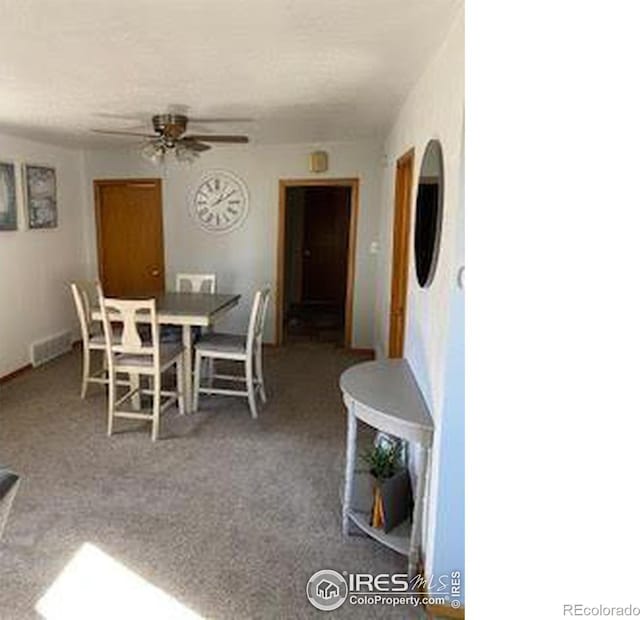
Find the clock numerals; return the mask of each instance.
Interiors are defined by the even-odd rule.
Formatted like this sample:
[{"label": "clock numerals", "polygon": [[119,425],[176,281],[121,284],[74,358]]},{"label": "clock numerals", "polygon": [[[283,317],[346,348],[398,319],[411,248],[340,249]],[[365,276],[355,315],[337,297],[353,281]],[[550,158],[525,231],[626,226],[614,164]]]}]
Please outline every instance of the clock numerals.
[{"label": "clock numerals", "polygon": [[198,210],[197,214],[200,219],[206,223],[210,223],[213,217],[212,213],[211,212],[208,208],[205,208]]},{"label": "clock numerals", "polygon": [[216,176],[213,175],[203,181],[195,191],[192,201],[192,216],[207,230],[222,232],[230,230],[241,223],[247,212],[247,192],[241,180],[237,179],[229,173],[221,172]]}]

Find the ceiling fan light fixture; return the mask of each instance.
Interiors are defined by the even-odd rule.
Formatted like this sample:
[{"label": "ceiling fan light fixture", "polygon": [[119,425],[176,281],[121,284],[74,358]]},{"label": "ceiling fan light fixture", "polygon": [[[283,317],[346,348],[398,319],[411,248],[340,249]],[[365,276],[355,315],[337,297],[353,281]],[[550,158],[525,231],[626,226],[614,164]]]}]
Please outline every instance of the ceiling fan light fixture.
[{"label": "ceiling fan light fixture", "polygon": [[189,145],[181,142],[175,145],[175,154],[176,160],[182,163],[192,163],[199,158],[199,153]]},{"label": "ceiling fan light fixture", "polygon": [[142,156],[149,161],[154,164],[161,164],[164,160],[166,149],[164,145],[160,142],[155,141],[151,141],[144,145],[141,151]]}]

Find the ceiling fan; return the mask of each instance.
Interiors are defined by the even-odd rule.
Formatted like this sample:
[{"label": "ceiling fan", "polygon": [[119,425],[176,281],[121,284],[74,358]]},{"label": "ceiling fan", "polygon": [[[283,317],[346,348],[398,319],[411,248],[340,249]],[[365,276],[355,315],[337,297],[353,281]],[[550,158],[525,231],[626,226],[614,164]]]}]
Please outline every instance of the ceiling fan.
[{"label": "ceiling fan", "polygon": [[[248,143],[248,137],[241,135],[191,134],[185,135],[189,119],[186,115],[169,113],[165,114],[154,115],[151,120],[155,134],[144,133],[122,130],[111,130],[93,129],[93,133],[141,137],[145,139],[141,152],[144,157],[154,163],[162,163],[167,151],[173,150],[178,161],[185,162],[191,162],[198,158],[200,153],[211,148],[207,143],[240,144]],[[209,119],[213,122],[234,122],[247,121],[251,119]],[[206,119],[198,120],[200,122],[207,122]]]}]

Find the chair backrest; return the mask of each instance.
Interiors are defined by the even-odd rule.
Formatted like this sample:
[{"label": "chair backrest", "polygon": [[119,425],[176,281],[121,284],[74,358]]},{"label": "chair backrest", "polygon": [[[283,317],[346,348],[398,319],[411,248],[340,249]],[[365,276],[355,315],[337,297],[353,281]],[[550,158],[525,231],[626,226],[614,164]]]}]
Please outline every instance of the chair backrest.
[{"label": "chair backrest", "polygon": [[216,291],[216,274],[191,274],[179,273],[176,277],[176,291],[181,292],[205,293],[214,294]]},{"label": "chair backrest", "polygon": [[249,324],[247,339],[247,349],[249,353],[255,347],[261,347],[268,303],[270,298],[270,288],[268,286],[255,292],[254,299]]},{"label": "chair backrest", "polygon": [[85,347],[91,335],[91,326],[92,322],[91,315],[91,307],[92,301],[97,301],[99,286],[99,282],[93,281],[72,281],[70,285],[78,317],[81,329],[81,333]]},{"label": "chair backrest", "polygon": [[[112,364],[114,353],[121,353],[150,356],[154,358],[154,362],[159,363],[159,348],[160,338],[155,299],[126,299],[106,298],[101,294],[100,301],[107,354]],[[122,323],[122,333],[118,340],[114,342],[112,323]],[[140,326],[150,324],[151,341],[141,336]]]}]

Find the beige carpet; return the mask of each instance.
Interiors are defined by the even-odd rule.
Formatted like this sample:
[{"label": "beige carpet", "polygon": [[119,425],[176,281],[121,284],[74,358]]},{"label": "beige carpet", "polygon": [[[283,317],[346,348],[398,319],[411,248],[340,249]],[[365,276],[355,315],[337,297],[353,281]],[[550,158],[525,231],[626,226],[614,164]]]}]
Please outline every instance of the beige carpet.
[{"label": "beige carpet", "polygon": [[[0,547],[0,620],[40,618],[34,607],[79,549],[87,541],[205,619],[342,617],[347,618],[394,618],[423,617],[416,610],[345,606],[329,614],[314,610],[305,597],[307,578],[321,568],[358,572],[402,572],[407,560],[367,538],[341,538],[339,492],[343,476],[345,416],[337,383],[341,370],[364,359],[326,345],[303,344],[266,351],[266,376],[270,400],[257,421],[251,419],[244,400],[226,398],[204,399],[200,413],[182,417],[169,410],[163,420],[160,442],[151,443],[148,424],[116,421],[122,432],[111,438],[106,437],[105,398],[99,387],[93,386],[86,402],[79,399],[80,358],[76,352],[0,386],[0,460],[22,474],[23,480]],[[110,597],[109,584],[104,582],[103,597]]]}]

